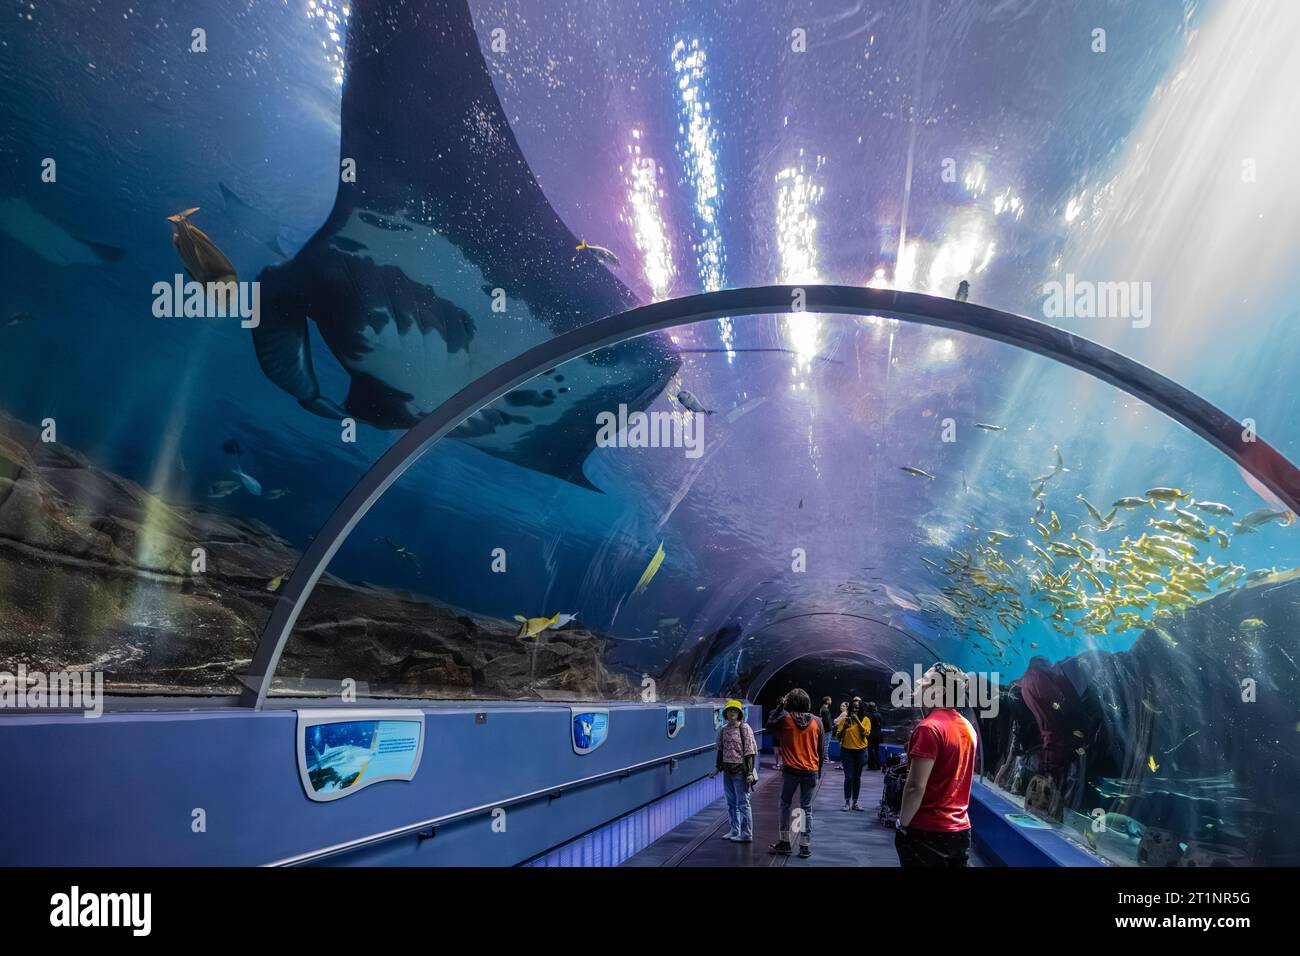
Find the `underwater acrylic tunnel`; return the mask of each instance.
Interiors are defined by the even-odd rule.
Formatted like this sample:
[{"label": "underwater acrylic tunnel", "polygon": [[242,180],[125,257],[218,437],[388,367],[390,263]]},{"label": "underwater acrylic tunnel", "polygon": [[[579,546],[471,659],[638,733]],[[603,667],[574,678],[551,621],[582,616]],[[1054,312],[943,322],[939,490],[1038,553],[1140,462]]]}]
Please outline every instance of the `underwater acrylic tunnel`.
[{"label": "underwater acrylic tunnel", "polygon": [[[1300,864],[1300,391],[1294,390],[1300,212],[1292,179],[1300,6],[1276,0],[1072,4],[829,0],[294,0],[270,5],[140,0],[119,11],[56,0],[22,4],[0,35],[5,186],[0,201],[0,634],[0,868],[23,869],[15,920],[193,935],[245,866],[338,868],[264,890],[297,945],[348,900],[382,901],[384,941],[399,939],[396,913],[447,914],[469,929],[476,899],[489,932],[588,918],[613,888],[501,870],[617,865],[655,934],[696,898],[688,874],[730,869],[891,868],[867,888],[879,919],[908,933],[941,891],[1027,930],[1089,934],[1150,916],[1173,928],[1249,925],[1271,874]],[[1090,872],[1045,894],[1037,869]],[[411,867],[452,869],[429,882],[390,875]],[[545,912],[503,921],[500,899]],[[760,890],[777,911],[790,881]],[[937,871],[985,867],[984,880]]]},{"label": "underwater acrylic tunnel", "polygon": [[533,348],[472,383],[405,432],[359,482],[320,529],[282,590],[253,657],[242,701],[260,708],[264,703],[278,659],[306,599],[343,540],[390,485],[420,456],[477,411],[551,368],[636,336],[701,321],[780,313],[798,301],[801,312],[883,317],[973,334],[1041,354],[1092,375],[1146,402],[1222,451],[1279,497],[1294,511],[1300,511],[1300,470],[1263,440],[1250,435],[1241,423],[1158,373],[1086,339],[1030,319],[959,302],[894,291],[845,287],[810,286],[728,290],[658,303],[592,323]]}]

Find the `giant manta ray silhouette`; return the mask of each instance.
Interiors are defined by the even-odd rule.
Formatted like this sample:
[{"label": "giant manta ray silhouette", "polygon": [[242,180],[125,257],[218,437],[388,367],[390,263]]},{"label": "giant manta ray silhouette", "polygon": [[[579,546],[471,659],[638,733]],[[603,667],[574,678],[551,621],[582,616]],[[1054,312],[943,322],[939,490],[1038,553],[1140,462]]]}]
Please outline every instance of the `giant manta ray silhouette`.
[{"label": "giant manta ray silhouette", "polygon": [[[527,348],[586,322],[636,306],[637,297],[592,257],[573,257],[578,240],[558,217],[533,175],[504,116],[479,46],[468,6],[463,0],[361,0],[352,5],[341,121],[341,157],[355,162],[355,181],[341,181],[329,219],[292,260],[261,272],[261,324],[253,331],[257,358],[265,374],[312,413],[334,419],[350,416],[383,429],[408,428],[464,385]],[[565,364],[474,415],[451,435],[501,459],[592,489],[581,468],[595,445],[596,414],[624,403],[639,410],[652,402],[681,363],[663,337],[648,335]],[[351,377],[351,388],[341,404],[322,396],[313,366],[307,320],[314,320],[325,343]],[[503,289],[507,310],[495,313],[491,307],[495,290]]]}]

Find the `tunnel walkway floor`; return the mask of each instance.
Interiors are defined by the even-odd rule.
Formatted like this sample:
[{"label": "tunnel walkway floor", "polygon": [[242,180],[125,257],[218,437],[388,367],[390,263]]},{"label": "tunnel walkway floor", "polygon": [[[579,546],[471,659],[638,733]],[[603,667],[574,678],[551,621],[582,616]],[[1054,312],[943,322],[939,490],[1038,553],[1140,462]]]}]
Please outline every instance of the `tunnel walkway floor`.
[{"label": "tunnel walkway floor", "polygon": [[[879,823],[878,809],[883,790],[883,775],[878,771],[866,771],[863,775],[859,801],[862,811],[843,811],[843,771],[839,762],[829,762],[812,801],[812,858],[800,859],[796,852],[788,857],[769,854],[769,846],[777,840],[781,774],[767,758],[761,765],[760,781],[751,798],[754,821],[754,842],[745,845],[722,839],[729,829],[725,798],[721,798],[622,864],[635,867],[679,866],[702,867],[898,867],[892,828]],[[970,866],[985,866],[972,848]]]}]

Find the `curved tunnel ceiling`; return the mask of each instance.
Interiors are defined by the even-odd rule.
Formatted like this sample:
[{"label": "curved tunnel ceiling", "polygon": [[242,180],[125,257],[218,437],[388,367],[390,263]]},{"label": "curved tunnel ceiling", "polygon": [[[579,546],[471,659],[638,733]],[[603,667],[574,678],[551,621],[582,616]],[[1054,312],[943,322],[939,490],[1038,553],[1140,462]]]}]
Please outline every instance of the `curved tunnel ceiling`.
[{"label": "curved tunnel ceiling", "polygon": [[[452,146],[441,180],[465,178],[473,208],[475,163],[501,162],[517,142],[525,207],[542,200],[583,240],[617,248],[564,262],[549,241],[538,264],[488,203],[476,235],[451,211],[454,238],[508,295],[522,282],[525,305],[534,316],[549,285],[572,273],[573,303],[628,301],[606,269],[643,299],[763,282],[814,289],[809,314],[733,324],[741,312],[787,311],[760,289],[715,292],[723,307],[655,303],[608,336],[563,333],[487,376],[494,388],[466,387],[394,444],[316,536],[276,605],[250,671],[261,702],[277,656],[325,563],[363,510],[462,413],[503,397],[460,427],[487,453],[578,485],[594,485],[622,504],[604,507],[460,460],[458,450],[441,446],[423,471],[425,482],[438,472],[459,474],[459,486],[492,489],[511,503],[459,503],[425,526],[380,517],[370,522],[406,533],[401,543],[367,531],[364,541],[383,541],[405,561],[412,538],[441,538],[451,529],[530,543],[546,557],[505,592],[459,571],[437,586],[439,599],[508,619],[571,609],[613,643],[610,659],[623,666],[671,676],[678,689],[704,691],[718,659],[731,659],[720,685],[737,686],[763,657],[749,639],[789,603],[807,610],[803,640],[812,644],[871,639],[849,633],[851,606],[931,641],[963,637],[971,621],[929,565],[969,546],[970,536],[1016,522],[1024,530],[1014,487],[1046,468],[1073,475],[1077,495],[1104,499],[1140,493],[1145,486],[1192,485],[1198,494],[1294,502],[1295,478],[1267,446],[1242,444],[1242,428],[1230,417],[1148,372],[1143,398],[1203,435],[1245,467],[1235,475],[1183,434],[1104,388],[994,345],[999,340],[1063,359],[1111,384],[1127,386],[1116,354],[1007,314],[949,302],[913,310],[938,326],[976,331],[993,343],[897,327],[890,319],[890,292],[820,286],[837,275],[855,285],[922,289],[948,297],[969,279],[976,300],[1047,308],[1035,290],[1044,275],[1062,275],[1081,229],[1094,245],[1111,225],[1094,187],[1070,194],[1102,172],[1191,35],[1190,20],[1172,14],[1131,14],[1130,27],[1141,27],[1143,50],[1118,49],[1101,70],[1069,68],[1063,39],[1085,29],[1076,12],[1055,11],[1045,19],[988,13],[957,2],[861,17],[776,3],[770,13],[801,26],[740,34],[725,25],[737,12],[682,6],[673,16],[607,25],[623,42],[588,49],[574,11],[452,2],[405,3],[394,17],[359,7],[344,98],[344,153],[394,154],[375,134],[409,111]],[[745,422],[722,430],[697,468],[643,463],[635,475],[600,451],[583,464],[573,422],[555,421],[568,446],[537,437],[493,439],[551,415],[551,403],[592,414],[569,391],[591,398],[601,389],[599,368],[620,370],[602,398],[651,409],[684,387]],[[962,43],[994,29],[1012,46],[1057,51],[1059,82],[1032,99],[1010,95],[1026,75],[1053,74],[1052,65],[1032,56],[1020,64],[967,58]],[[627,598],[627,576],[670,540],[673,553],[663,563],[677,593],[653,611]],[[410,66],[456,92],[447,99],[395,98],[388,75]],[[333,218],[355,217],[360,205],[405,217],[388,194],[342,188]],[[937,441],[936,426],[1001,424],[1003,444]],[[1054,168],[1032,158],[1050,155],[1053,141],[1110,144]],[[1130,104],[1110,129],[1092,125],[1090,112],[1071,107],[1099,98]],[[817,539],[817,559],[792,579],[787,574],[793,537]],[[525,384],[544,350],[575,382]],[[338,574],[373,579],[375,555],[340,553]],[[665,333],[639,346],[638,359],[615,344],[638,329]],[[1053,504],[1078,532],[1090,517],[1076,500]],[[408,514],[436,486],[404,479]],[[924,499],[897,471],[912,467],[919,482],[943,475]],[[1120,343],[1130,322],[1084,326]],[[860,313],[866,322],[825,321],[817,310]],[[505,243],[513,274],[485,242]],[[712,321],[670,329],[674,314]],[[414,38],[433,26],[440,52]],[[1135,301],[1134,332],[1151,324]],[[590,348],[608,349],[601,360],[575,358]]]},{"label": "curved tunnel ceiling", "polygon": [[[860,641],[898,652],[910,633],[941,654],[977,663],[989,641],[964,630],[991,608],[970,610],[948,563],[1004,535],[997,549],[1009,564],[1030,559],[1028,533],[1056,512],[1068,548],[1071,534],[1113,543],[1168,514],[1126,514],[1092,533],[1112,501],[1165,484],[1236,513],[1214,531],[1233,539],[1213,556],[1247,569],[1297,564],[1294,527],[1275,521],[1239,535],[1228,521],[1295,504],[1294,483],[1262,442],[1244,443],[1241,421],[1293,458],[1300,449],[1300,390],[1277,387],[1294,376],[1294,252],[1300,247],[1289,168],[1297,135],[1284,90],[1300,85],[1300,6],[1107,5],[1108,50],[1091,49],[1095,9],[935,0],[885,8],[764,0],[759,4],[553,4],[550,0],[363,0],[288,4],[229,20],[224,48],[249,51],[242,73],[227,58],[176,59],[149,11],[89,40],[70,10],[47,8],[0,50],[12,90],[5,131],[24,147],[61,138],[95,173],[64,167],[58,190],[19,178],[0,207],[0,241],[15,312],[1,331],[0,473],[21,476],[7,505],[22,560],[0,559],[38,595],[12,630],[50,668],[106,660],[116,686],[214,691],[245,670],[265,677],[278,643],[328,559],[298,623],[293,679],[337,669],[434,675],[425,685],[511,696],[541,668],[547,694],[600,696],[600,681],[569,687],[568,673],[608,667],[667,676],[669,685],[718,692],[760,671],[786,644]],[[140,292],[180,268],[162,217],[202,206],[197,222],[264,293],[262,325],[160,320]],[[699,459],[590,447],[596,408],[680,411],[683,389],[713,412]],[[1125,315],[1052,314],[1046,283],[1133,284]],[[1130,355],[1213,405],[1154,380],[1143,396],[1184,425],[1202,422],[1212,447],[1116,388],[1109,356]],[[1095,645],[1122,648],[1132,631],[1075,638],[1024,629],[1005,666],[1019,668],[1035,643],[1055,660]],[[515,616],[581,615],[577,636],[515,639]],[[38,456],[30,427],[57,416],[68,455]],[[85,600],[87,552],[105,556],[111,600]],[[207,539],[214,556],[202,594],[186,590],[194,541]],[[555,340],[566,349],[530,384],[527,363],[509,363]],[[603,317],[634,316],[603,341],[566,337]],[[518,380],[458,426],[465,410],[492,399],[485,377],[503,366]],[[1004,336],[1016,313],[1069,331]],[[433,426],[456,429],[397,479]],[[496,542],[511,556],[506,577],[487,570],[481,551]],[[911,295],[931,328],[889,317]],[[698,292],[726,304],[708,312],[672,312]],[[88,69],[104,45],[145,55]],[[1043,358],[1091,355],[1093,378]],[[1035,515],[1034,478],[1048,473],[1048,511]],[[790,315],[793,286],[814,294],[807,314]],[[51,569],[38,582],[26,555],[38,552]],[[356,441],[340,440],[339,415],[357,422]],[[108,339],[92,318],[123,315]],[[655,579],[635,591],[662,542]],[[1246,178],[1239,143],[1264,175]],[[791,549],[810,560],[791,581]]]},{"label": "curved tunnel ceiling", "polygon": [[[822,348],[809,356],[774,346],[761,354],[777,359],[777,370],[747,371],[741,379],[731,363],[698,373],[714,395],[723,379],[736,388],[732,408],[721,418],[731,424],[769,419],[774,402],[791,397],[804,415],[809,381],[818,396],[871,407],[871,414],[834,436],[830,455],[808,454],[812,469],[784,495],[802,494],[794,511],[805,512],[805,530],[780,543],[768,535],[748,536],[757,547],[750,560],[729,566],[725,578],[696,586],[709,594],[690,603],[692,615],[660,616],[682,631],[623,639],[668,646],[668,669],[687,690],[704,691],[720,657],[732,658],[726,686],[743,685],[769,656],[788,655],[791,640],[803,648],[847,641],[902,665],[942,655],[924,638],[959,637],[969,622],[955,612],[932,575],[915,562],[916,552],[973,536],[956,523],[965,520],[976,538],[1014,514],[1017,495],[996,471],[979,466],[994,441],[1027,472],[1006,472],[1016,486],[1032,485],[1033,462],[1022,459],[1025,446],[1036,447],[1051,477],[1070,472],[1052,441],[1053,467],[1045,438],[1031,434],[1039,426],[1060,426],[1048,403],[1027,397],[1026,407],[1001,426],[971,419],[979,410],[953,405],[969,438],[957,441],[958,420],[918,408],[937,399],[952,402],[965,374],[936,391],[931,377],[945,366],[960,368],[959,354],[979,372],[1034,369],[1027,390],[1047,398],[1060,392],[1077,368],[1157,407],[1173,420],[1124,426],[1136,437],[1156,436],[1162,452],[1142,463],[1130,454],[1129,465],[1151,468],[1148,486],[1169,468],[1169,445],[1177,446],[1181,470],[1207,459],[1207,450],[1174,422],[1206,440],[1294,507],[1300,504],[1300,473],[1289,461],[1219,410],[1151,370],[1077,336],[1031,320],[960,302],[886,290],[809,286],[725,291],[658,303],[589,324],[532,349],[469,386],[403,435],[343,502],[313,542],[276,605],[249,673],[260,706],[270,682],[255,676],[273,673],[280,653],[321,572],[356,525],[400,476],[461,424],[486,408],[512,407],[511,396],[538,394],[527,386],[587,362],[603,365],[602,355],[631,336],[669,329],[671,342],[689,356],[689,335],[721,317],[813,323]],[[727,449],[735,434],[724,427],[696,468],[674,455],[654,458],[653,467],[666,482],[656,526],[661,528],[681,503],[710,482],[758,465],[765,469],[764,483],[780,469],[786,443],[767,421],[742,449]],[[928,506],[934,525],[912,525],[905,510],[860,507],[852,501],[852,490],[866,491],[866,484],[820,474],[821,469],[848,461],[879,490],[889,473],[916,471],[900,483],[934,482],[963,498],[990,471],[1003,494],[983,494],[957,509]],[[708,551],[722,532],[743,537],[777,516],[746,496],[742,509],[681,541],[689,550]],[[568,533],[567,508],[582,510],[591,494],[564,484],[568,498],[548,487],[549,504],[540,511],[539,528],[558,540]],[[1107,412],[1134,417],[1123,396],[1087,391],[1089,412],[1100,427],[1118,433],[1121,423],[1107,421]],[[604,544],[591,544],[572,567],[551,569],[548,587],[608,559]],[[901,461],[930,461],[948,445],[947,459],[971,469],[943,479]],[[462,485],[431,486],[427,479],[416,486],[423,496],[453,498]],[[808,557],[808,567],[782,571],[790,542]],[[880,427],[903,408],[916,415],[909,429]],[[621,595],[607,619],[587,622],[605,631],[618,631]],[[886,387],[863,403],[861,392],[886,384],[897,375],[900,395],[890,400]],[[809,311],[778,318],[769,314],[798,297]],[[618,586],[608,581],[578,591],[589,600]],[[1003,342],[1056,360],[1020,359]],[[515,497],[503,487],[474,482],[477,492],[491,487],[490,496]],[[505,483],[514,472],[494,461],[490,471]],[[792,620],[802,622],[791,636],[773,632]],[[885,553],[871,538],[888,536],[894,552]],[[792,447],[800,448],[811,429],[801,426]],[[848,611],[849,604],[875,609],[878,616]],[[995,524],[970,525],[978,511],[981,522],[998,513]],[[492,520],[480,506],[481,529],[492,528]],[[909,377],[903,356],[921,361]],[[1079,504],[1056,505],[1068,519]],[[943,336],[948,330],[969,333],[957,340]],[[1093,481],[1072,456],[1076,474]],[[454,589],[438,596],[458,604]],[[908,328],[915,322],[943,331]],[[715,413],[711,408],[698,415],[707,422]],[[699,634],[700,649],[685,636]],[[832,318],[837,312],[864,319]],[[805,511],[805,497],[818,500]],[[843,369],[852,354],[855,368]]]}]

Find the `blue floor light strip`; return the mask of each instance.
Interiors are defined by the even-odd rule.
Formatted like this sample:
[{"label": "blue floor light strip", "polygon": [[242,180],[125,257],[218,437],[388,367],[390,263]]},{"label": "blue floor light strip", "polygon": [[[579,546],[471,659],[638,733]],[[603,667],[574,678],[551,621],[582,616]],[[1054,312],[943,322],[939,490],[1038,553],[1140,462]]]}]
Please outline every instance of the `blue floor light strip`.
[{"label": "blue floor light strip", "polygon": [[524,864],[531,867],[611,867],[619,865],[723,796],[722,777],[703,778],[643,807],[556,848]]}]

